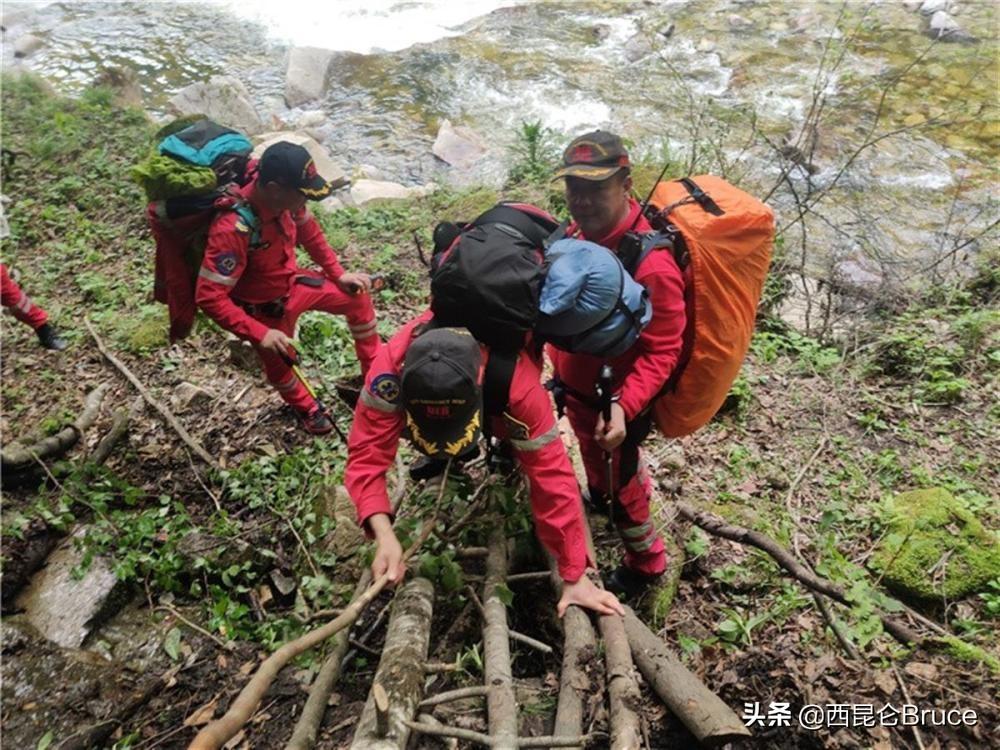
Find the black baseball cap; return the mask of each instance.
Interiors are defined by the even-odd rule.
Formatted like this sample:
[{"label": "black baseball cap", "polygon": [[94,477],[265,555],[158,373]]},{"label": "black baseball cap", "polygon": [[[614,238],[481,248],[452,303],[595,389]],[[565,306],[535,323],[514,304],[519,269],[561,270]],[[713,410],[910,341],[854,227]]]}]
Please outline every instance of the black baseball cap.
[{"label": "black baseball cap", "polygon": [[330,195],[334,187],[318,173],[314,160],[305,147],[286,141],[279,141],[269,146],[261,155],[258,166],[258,180],[261,185],[273,182],[298,190],[309,200],[320,200]]},{"label": "black baseball cap", "polygon": [[571,176],[596,181],[603,181],[623,169],[629,169],[631,165],[628,153],[620,137],[607,131],[598,130],[580,136],[573,140],[565,150],[563,156],[563,165],[555,174],[553,180]]},{"label": "black baseball cap", "polygon": [[480,434],[482,393],[479,378],[482,357],[479,344],[465,328],[436,328],[423,333],[413,340],[405,356],[401,380],[401,399],[412,441],[419,451],[428,457],[444,459],[458,456],[477,444]]}]

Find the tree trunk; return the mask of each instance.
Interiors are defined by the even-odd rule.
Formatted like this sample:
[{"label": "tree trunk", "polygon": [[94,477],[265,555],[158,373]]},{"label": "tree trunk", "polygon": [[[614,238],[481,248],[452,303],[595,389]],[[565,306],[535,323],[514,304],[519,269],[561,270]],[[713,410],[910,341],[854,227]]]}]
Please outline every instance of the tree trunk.
[{"label": "tree trunk", "polygon": [[[425,677],[423,667],[428,652],[434,596],[433,585],[427,579],[418,577],[406,584],[398,594],[393,604],[385,642],[371,692],[366,703],[351,745],[352,750],[402,750],[406,746],[411,731],[406,722],[414,718],[421,699]],[[379,720],[376,708],[375,691],[380,685],[388,699],[388,709],[384,714],[383,732],[379,732]]]},{"label": "tree trunk", "polygon": [[498,594],[498,587],[505,587],[507,571],[506,552],[506,538],[503,520],[498,516],[490,533],[486,572],[482,595],[485,619],[483,634],[484,644],[484,677],[488,689],[487,700],[489,733],[494,739],[494,747],[500,750],[512,750],[517,747],[518,724],[516,702],[513,686],[506,607]]},{"label": "tree trunk", "polygon": [[734,712],[696,677],[669,651],[664,642],[644,625],[627,606],[624,624],[633,657],[646,680],[665,704],[685,725],[704,746],[716,747],[752,735]]},{"label": "tree trunk", "polygon": [[111,385],[104,383],[89,393],[86,398],[84,408],[74,422],[53,435],[45,438],[27,447],[12,446],[0,453],[0,461],[4,472],[23,470],[34,464],[38,460],[62,455],[75,445],[86,430],[91,427],[96,420],[103,400]]}]

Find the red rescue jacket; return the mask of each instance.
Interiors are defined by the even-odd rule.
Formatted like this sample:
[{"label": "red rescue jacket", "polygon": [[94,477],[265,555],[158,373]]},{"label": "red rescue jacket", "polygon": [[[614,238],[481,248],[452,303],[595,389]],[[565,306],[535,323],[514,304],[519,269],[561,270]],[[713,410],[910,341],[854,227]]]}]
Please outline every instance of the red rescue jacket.
[{"label": "red rescue jacket", "polygon": [[[493,434],[508,439],[529,483],[531,507],[538,537],[557,561],[560,575],[566,582],[576,582],[592,562],[588,559],[578,485],[568,456],[559,434],[548,394],[540,383],[540,363],[522,351],[516,364],[511,384],[507,409],[503,417],[493,419]],[[349,452],[345,475],[345,486],[356,507],[359,523],[367,532],[366,519],[377,513],[392,514],[385,478],[394,461],[405,424],[405,417],[400,401],[399,379],[406,352],[415,335],[415,328],[433,318],[429,310],[403,327],[381,348],[370,369],[356,409],[349,439]],[[488,349],[483,346],[483,367],[489,355]]]},{"label": "red rescue jacket", "polygon": [[260,343],[269,328],[247,314],[236,302],[261,303],[277,300],[287,296],[300,269],[296,260],[296,246],[301,245],[329,279],[335,281],[345,273],[318,224],[306,206],[294,215],[287,210],[275,215],[252,200],[256,179],[237,191],[252,207],[260,222],[259,241],[252,245],[251,240],[255,233],[235,211],[220,212],[211,224],[196,290],[196,303],[223,328],[254,343]]},{"label": "red rescue jacket", "polygon": [[[676,366],[682,350],[686,320],[685,297],[685,279],[670,251],[654,250],[640,263],[633,277],[648,290],[654,315],[635,344],[622,355],[609,360],[593,355],[563,352],[548,345],[547,350],[557,376],[574,391],[593,397],[601,366],[607,361],[613,368],[615,389],[620,395],[620,402],[627,420],[632,420],[647,407],[663,387]],[[639,216],[641,207],[637,201],[630,199],[630,211],[608,236],[600,238],[582,237],[615,251],[623,237],[639,215],[634,231],[644,233],[653,230],[644,217]],[[567,236],[583,236],[575,222],[567,228]]]}]

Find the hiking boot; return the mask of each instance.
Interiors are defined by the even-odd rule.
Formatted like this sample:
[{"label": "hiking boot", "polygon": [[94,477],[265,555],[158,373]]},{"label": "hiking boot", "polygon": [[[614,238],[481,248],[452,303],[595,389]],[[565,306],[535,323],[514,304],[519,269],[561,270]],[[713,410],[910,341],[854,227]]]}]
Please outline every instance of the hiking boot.
[{"label": "hiking boot", "polygon": [[47,323],[36,329],[36,334],[41,344],[45,349],[57,351],[61,351],[67,348],[68,344],[49,323]]},{"label": "hiking boot", "polygon": [[300,413],[298,414],[302,428],[307,432],[314,435],[324,435],[330,433],[334,427],[331,419],[329,415],[316,404],[308,413]]},{"label": "hiking boot", "polygon": [[609,517],[609,507],[603,492],[589,488],[581,491],[583,502],[588,513]]},{"label": "hiking boot", "polygon": [[634,570],[623,565],[621,565],[612,572],[603,576],[603,580],[605,588],[623,600],[631,600],[644,593],[649,586],[654,584],[661,578],[662,574],[645,574]]}]

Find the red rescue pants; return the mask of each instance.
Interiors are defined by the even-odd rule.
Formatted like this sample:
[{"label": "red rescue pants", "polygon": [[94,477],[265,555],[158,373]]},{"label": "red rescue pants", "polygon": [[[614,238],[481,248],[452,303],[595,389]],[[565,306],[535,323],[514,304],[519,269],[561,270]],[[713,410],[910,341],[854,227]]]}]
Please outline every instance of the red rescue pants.
[{"label": "red rescue pants", "polygon": [[[293,284],[281,318],[276,319],[257,313],[253,317],[269,327],[279,330],[292,337],[297,320],[303,312],[314,310],[345,316],[354,341],[355,351],[361,366],[362,376],[366,374],[377,352],[381,342],[376,330],[376,322],[374,308],[369,294],[350,295],[340,290],[335,284],[319,274],[304,273],[299,276],[321,279],[323,283],[319,287],[310,286],[297,282]],[[257,353],[262,362],[266,377],[287,403],[299,412],[307,412],[314,407],[314,400],[289,366],[280,356],[257,347]]]},{"label": "red rescue pants", "polygon": [[48,319],[47,313],[41,308],[34,304],[31,300],[10,277],[5,265],[0,264],[0,283],[2,283],[2,305],[10,310],[14,317],[36,329],[44,325]]},{"label": "red rescue pants", "polygon": [[[612,470],[616,492],[615,501],[611,509],[612,519],[625,547],[625,565],[638,572],[650,575],[661,574],[666,568],[665,547],[651,519],[650,504],[652,489],[650,478],[643,462],[639,445],[648,433],[651,424],[648,412],[629,425],[627,438],[613,453]],[[594,438],[598,412],[570,397],[566,405],[566,412],[580,446],[590,492],[599,497],[607,495],[608,481],[606,476],[607,460],[606,455]]]}]

